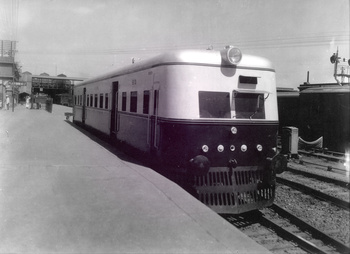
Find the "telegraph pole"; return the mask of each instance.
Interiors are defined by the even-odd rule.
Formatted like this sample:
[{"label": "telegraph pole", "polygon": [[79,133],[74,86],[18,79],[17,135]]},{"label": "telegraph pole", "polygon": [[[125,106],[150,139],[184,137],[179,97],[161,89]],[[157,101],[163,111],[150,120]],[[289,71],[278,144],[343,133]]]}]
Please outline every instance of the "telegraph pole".
[{"label": "telegraph pole", "polygon": [[337,82],[341,87],[342,85],[343,84],[339,81],[338,77],[342,77],[340,78],[344,79],[344,77],[350,78],[350,75],[344,73],[344,67],[342,67],[342,70],[340,74],[337,73],[338,65],[341,61],[343,62],[347,62],[350,67],[350,59],[342,58],[338,56],[338,50],[337,48],[337,52],[333,54],[330,58],[330,61],[333,65],[334,63],[334,77]]}]

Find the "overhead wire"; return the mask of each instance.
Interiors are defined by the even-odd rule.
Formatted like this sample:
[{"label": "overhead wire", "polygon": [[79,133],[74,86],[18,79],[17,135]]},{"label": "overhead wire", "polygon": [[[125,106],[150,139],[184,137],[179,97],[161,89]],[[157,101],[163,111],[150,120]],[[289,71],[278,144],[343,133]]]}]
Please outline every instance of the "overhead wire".
[{"label": "overhead wire", "polygon": [[[327,45],[334,40],[336,44],[349,44],[349,34],[345,32],[340,32],[338,33],[331,33],[319,35],[296,37],[283,37],[268,39],[254,39],[235,41],[233,44],[242,48],[243,49],[278,48],[295,47],[306,47]],[[121,48],[99,49],[75,49],[63,51],[40,52],[43,54],[57,54],[68,53],[74,55],[107,55],[128,54],[139,53],[139,54],[181,49],[201,49],[206,48],[210,45],[212,45],[216,48],[221,48],[228,44],[223,42],[211,42],[205,43],[201,42],[201,43],[170,45],[165,45],[134,48]],[[40,53],[28,50],[22,50],[21,54],[29,54],[33,53],[40,54]]]},{"label": "overhead wire", "polygon": [[1,35],[5,37],[6,38],[0,38],[2,39],[16,41],[17,39],[18,28],[19,18],[18,14],[19,12],[19,0],[11,0],[9,1],[3,1],[0,10],[0,18],[1,26],[3,34]]}]

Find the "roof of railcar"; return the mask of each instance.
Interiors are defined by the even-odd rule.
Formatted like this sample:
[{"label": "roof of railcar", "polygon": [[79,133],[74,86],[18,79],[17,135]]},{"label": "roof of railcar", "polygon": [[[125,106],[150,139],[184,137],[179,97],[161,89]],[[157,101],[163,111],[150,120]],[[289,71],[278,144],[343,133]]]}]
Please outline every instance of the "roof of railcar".
[{"label": "roof of railcar", "polygon": [[282,97],[295,98],[299,97],[299,91],[292,88],[277,87],[277,96],[278,98]]},{"label": "roof of railcar", "polygon": [[[112,71],[95,77],[82,82],[78,84],[78,86],[124,75],[164,65],[195,65],[206,66],[234,68],[234,65],[230,65],[223,62],[222,57],[220,51],[212,50],[179,50],[177,51],[171,51],[164,53],[158,55],[151,58],[147,59],[141,61]],[[237,68],[250,68],[257,69],[274,72],[275,71],[270,61],[264,58],[255,56],[247,55],[243,54],[241,62],[237,66]]]},{"label": "roof of railcar", "polygon": [[326,86],[316,87],[311,87],[307,88],[304,90],[300,91],[300,94],[314,94],[321,93],[325,94],[338,93],[350,93],[350,85],[342,85],[344,86],[336,85],[330,85]]}]

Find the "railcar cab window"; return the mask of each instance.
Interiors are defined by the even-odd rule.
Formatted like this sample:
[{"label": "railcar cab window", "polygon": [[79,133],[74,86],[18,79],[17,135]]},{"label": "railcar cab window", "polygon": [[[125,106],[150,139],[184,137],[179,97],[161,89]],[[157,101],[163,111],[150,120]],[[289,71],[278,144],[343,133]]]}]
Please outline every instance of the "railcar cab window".
[{"label": "railcar cab window", "polygon": [[265,102],[264,93],[245,93],[234,91],[232,94],[232,101],[231,101],[229,92],[221,92],[203,91],[199,91],[199,110],[200,118],[224,118],[247,119],[265,119]]},{"label": "railcar cab window", "polygon": [[203,91],[199,91],[199,108],[200,118],[231,118],[230,99],[230,94],[227,92],[219,92]]},{"label": "railcar cab window", "polygon": [[234,118],[241,119],[265,119],[265,101],[264,94],[262,93],[243,93],[234,91],[233,93],[233,97],[232,108],[233,113],[232,117]]}]

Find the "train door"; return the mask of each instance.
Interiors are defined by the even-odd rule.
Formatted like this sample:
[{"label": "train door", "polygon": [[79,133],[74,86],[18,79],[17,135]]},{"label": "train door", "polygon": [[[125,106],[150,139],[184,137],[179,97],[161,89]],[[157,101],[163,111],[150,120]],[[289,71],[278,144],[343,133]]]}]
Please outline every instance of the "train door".
[{"label": "train door", "polygon": [[116,139],[117,137],[117,133],[119,129],[118,114],[118,97],[119,83],[118,81],[112,83],[112,95],[111,116],[110,131],[110,135],[112,139]]},{"label": "train door", "polygon": [[150,117],[150,122],[149,129],[150,127],[149,135],[149,139],[150,143],[149,143],[151,151],[155,152],[158,148],[159,142],[159,128],[158,117],[159,97],[159,82],[154,82],[152,91],[153,95],[153,104],[152,102],[153,107],[151,111],[152,115]]},{"label": "train door", "polygon": [[83,91],[82,106],[82,123],[85,124],[86,116],[86,88],[84,88]]}]

